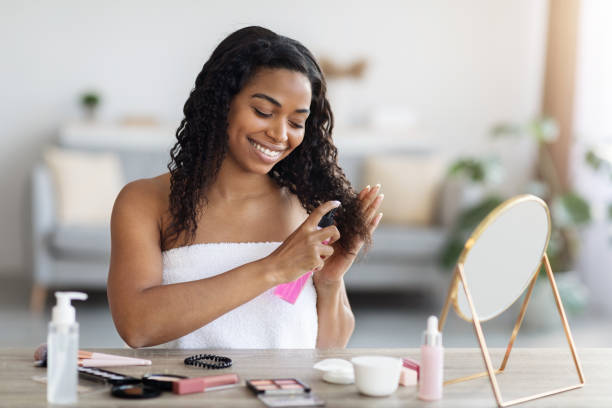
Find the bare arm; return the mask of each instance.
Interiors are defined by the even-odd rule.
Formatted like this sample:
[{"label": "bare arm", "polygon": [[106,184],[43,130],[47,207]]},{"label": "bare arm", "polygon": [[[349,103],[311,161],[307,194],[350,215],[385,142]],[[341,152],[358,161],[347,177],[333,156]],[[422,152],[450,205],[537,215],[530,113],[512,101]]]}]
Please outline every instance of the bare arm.
[{"label": "bare arm", "polygon": [[319,208],[275,251],[267,257],[244,265],[210,278],[170,285],[162,285],[162,272],[163,264],[160,244],[159,207],[144,180],[127,185],[116,200],[111,221],[111,262],[107,290],[112,316],[120,336],[132,347],[152,346],[181,337],[205,325],[278,284],[292,281],[313,268],[322,266],[322,257],[330,256],[333,250],[330,246],[320,244],[325,239],[331,237],[338,239],[339,235],[334,226],[317,232],[316,225],[321,216],[333,207],[328,203]]},{"label": "bare arm", "polygon": [[354,330],[355,324],[355,319],[347,297],[344,281],[342,280],[337,283],[328,285],[320,283],[315,283],[317,294],[318,332],[316,348],[345,348]]},{"label": "bare arm", "polygon": [[[356,258],[357,254],[363,246],[363,241],[359,240],[354,243],[352,250],[347,252],[337,244],[333,244],[335,251],[325,262],[324,268],[314,273],[313,279],[317,292],[317,307],[319,326],[317,341],[317,348],[345,347],[353,332],[355,325],[355,319],[349,303],[344,282],[344,275],[352,265]],[[359,197],[369,230],[372,235],[381,220],[382,213],[375,215],[385,195],[378,195],[381,186],[377,185],[373,188],[367,187],[360,192]]]},{"label": "bare arm", "polygon": [[143,183],[127,185],[117,199],[112,215],[111,226],[112,245],[110,270],[108,281],[108,298],[114,322],[121,337],[132,347],[150,346],[173,340],[201,327],[240,305],[247,302],[275,285],[276,281],[266,258],[239,267],[213,277],[185,283],[162,285],[162,258],[157,210]]}]

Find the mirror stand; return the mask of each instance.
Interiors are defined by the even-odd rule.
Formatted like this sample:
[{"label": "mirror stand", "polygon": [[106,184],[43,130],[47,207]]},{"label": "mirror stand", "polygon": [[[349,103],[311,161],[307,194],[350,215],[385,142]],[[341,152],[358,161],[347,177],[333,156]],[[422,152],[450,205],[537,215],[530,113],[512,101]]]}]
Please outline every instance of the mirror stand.
[{"label": "mirror stand", "polygon": [[508,401],[504,401],[495,375],[502,373],[505,369],[515,340],[526,312],[527,306],[538,276],[537,271],[530,282],[502,362],[498,370],[494,369],[484,336],[480,320],[477,315],[463,269],[463,263],[458,263],[455,268],[446,300],[440,316],[439,329],[441,333],[451,304],[457,295],[459,281],[462,284],[471,313],[474,327],[485,365],[487,371],[445,381],[444,386],[481,377],[488,375],[498,406],[505,407],[579,388],[585,384],[584,378],[567,319],[547,255],[544,253],[539,269],[543,264],[547,275],[570,349],[579,379],[579,384],[555,389],[541,393]]}]

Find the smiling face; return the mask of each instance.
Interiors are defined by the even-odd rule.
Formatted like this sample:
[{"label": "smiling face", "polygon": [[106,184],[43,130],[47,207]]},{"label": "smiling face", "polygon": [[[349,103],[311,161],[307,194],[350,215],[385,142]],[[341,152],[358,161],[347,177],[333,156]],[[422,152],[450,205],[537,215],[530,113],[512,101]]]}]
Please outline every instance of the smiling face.
[{"label": "smiling face", "polygon": [[228,153],[226,158],[245,171],[263,174],[267,174],[277,162],[288,156],[303,140],[311,99],[311,87],[309,79],[301,73],[284,69],[272,69],[266,68],[258,71],[233,99],[228,114]]}]

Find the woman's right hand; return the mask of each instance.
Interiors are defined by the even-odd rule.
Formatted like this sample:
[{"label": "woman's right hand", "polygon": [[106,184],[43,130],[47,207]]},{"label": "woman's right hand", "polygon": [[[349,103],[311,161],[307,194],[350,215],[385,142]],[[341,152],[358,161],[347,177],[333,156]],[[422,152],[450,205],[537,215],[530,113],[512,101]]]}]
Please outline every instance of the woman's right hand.
[{"label": "woman's right hand", "polygon": [[[278,284],[294,281],[309,271],[322,269],[326,258],[333,254],[332,244],[340,238],[340,234],[335,225],[318,230],[318,225],[322,217],[331,210],[340,206],[340,201],[328,201],[317,207],[301,225],[273,252],[264,259],[269,264],[275,279]],[[322,241],[329,241],[325,245]]]}]

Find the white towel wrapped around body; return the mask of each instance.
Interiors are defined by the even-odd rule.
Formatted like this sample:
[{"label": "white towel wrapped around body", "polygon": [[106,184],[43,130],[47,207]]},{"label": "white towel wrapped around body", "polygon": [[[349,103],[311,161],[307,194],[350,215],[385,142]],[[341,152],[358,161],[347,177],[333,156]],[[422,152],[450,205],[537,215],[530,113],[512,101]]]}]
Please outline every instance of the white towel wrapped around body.
[{"label": "white towel wrapped around body", "polygon": [[[171,348],[201,348],[205,349],[244,348],[315,348],[318,329],[318,323],[316,305],[316,293],[311,277],[297,300],[293,305],[274,295],[274,287],[248,302],[234,309],[191,333],[164,345]],[[163,252],[163,285],[197,280],[214,276],[267,256],[279,246],[281,242],[251,242],[247,243],[212,243],[196,244],[172,249]],[[208,295],[203,291],[202,296]]]}]

